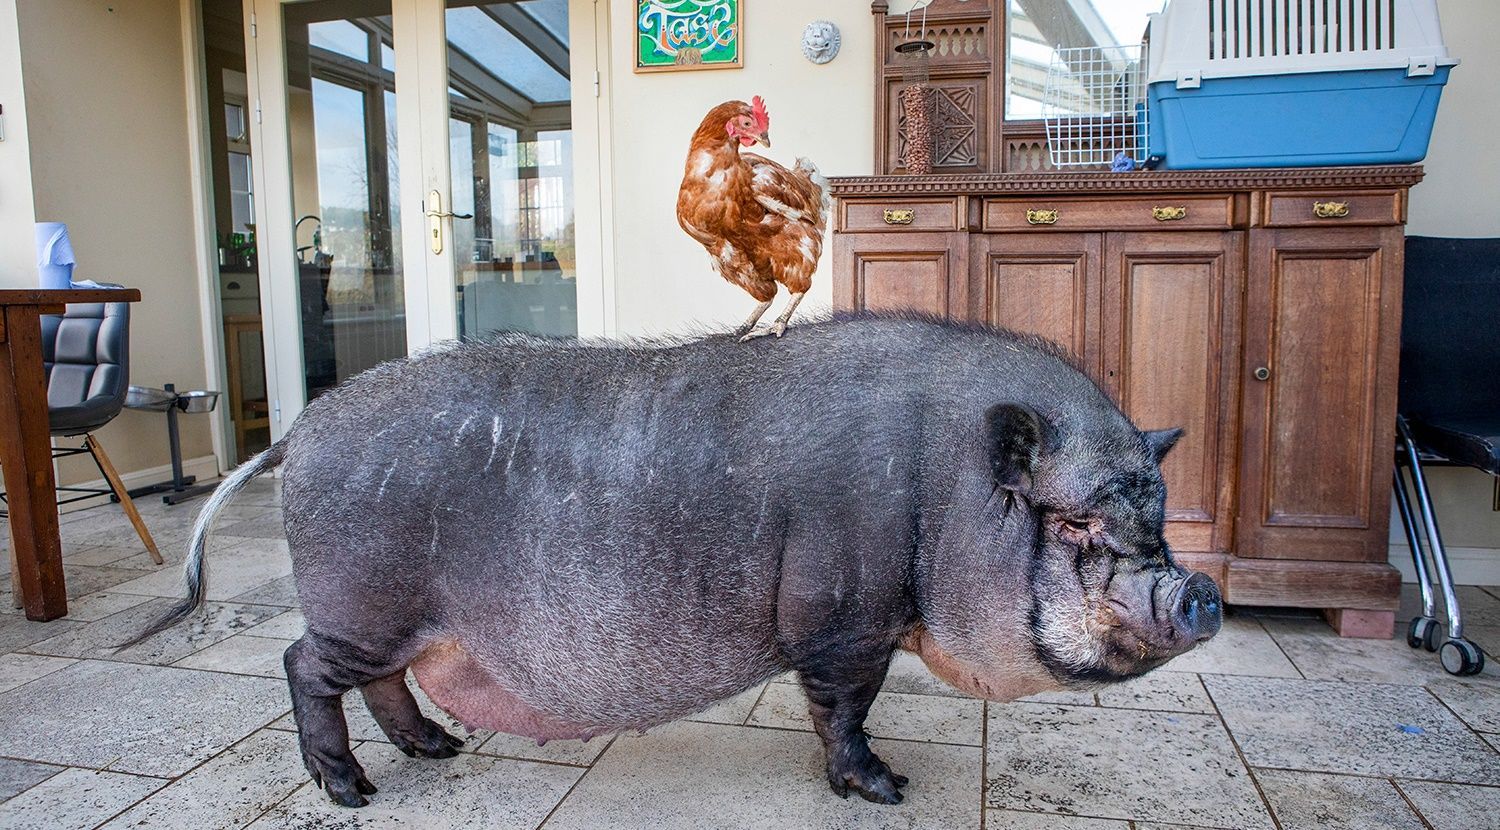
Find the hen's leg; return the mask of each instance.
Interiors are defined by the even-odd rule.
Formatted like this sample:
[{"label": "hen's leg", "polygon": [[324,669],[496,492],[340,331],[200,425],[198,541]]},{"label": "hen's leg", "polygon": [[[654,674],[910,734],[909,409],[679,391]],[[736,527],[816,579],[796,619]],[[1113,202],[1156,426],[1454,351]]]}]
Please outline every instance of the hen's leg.
[{"label": "hen's leg", "polygon": [[750,331],[741,336],[741,342],[764,336],[773,335],[779,338],[783,336],[787,328],[789,319],[793,314],[801,300],[805,295],[805,291],[792,294],[784,311],[771,326]]},{"label": "hen's leg", "polygon": [[764,314],[772,304],[774,298],[760,302],[748,318],[735,332],[736,335],[746,335],[751,332]]}]

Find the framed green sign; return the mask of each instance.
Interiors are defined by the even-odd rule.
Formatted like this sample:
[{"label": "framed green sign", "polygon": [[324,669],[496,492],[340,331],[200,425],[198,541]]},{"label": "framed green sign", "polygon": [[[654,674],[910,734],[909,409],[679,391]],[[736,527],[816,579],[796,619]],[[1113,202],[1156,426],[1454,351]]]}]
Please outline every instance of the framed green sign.
[{"label": "framed green sign", "polygon": [[743,67],[744,0],[637,0],[636,72],[729,68]]}]

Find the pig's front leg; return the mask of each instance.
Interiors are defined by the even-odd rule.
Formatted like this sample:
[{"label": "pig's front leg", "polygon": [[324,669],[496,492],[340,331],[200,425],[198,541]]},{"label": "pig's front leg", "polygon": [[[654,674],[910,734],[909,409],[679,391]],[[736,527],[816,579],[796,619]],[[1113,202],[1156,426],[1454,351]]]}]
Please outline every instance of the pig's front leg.
[{"label": "pig's front leg", "polygon": [[814,664],[799,668],[800,681],[808,698],[815,729],[826,747],[828,783],[836,794],[846,798],[851,788],[865,799],[877,803],[896,804],[904,800],[900,788],[908,783],[907,777],[894,773],[870,748],[863,726],[869,710],[883,683],[891,656],[891,649],[884,652],[829,655],[821,655]]}]

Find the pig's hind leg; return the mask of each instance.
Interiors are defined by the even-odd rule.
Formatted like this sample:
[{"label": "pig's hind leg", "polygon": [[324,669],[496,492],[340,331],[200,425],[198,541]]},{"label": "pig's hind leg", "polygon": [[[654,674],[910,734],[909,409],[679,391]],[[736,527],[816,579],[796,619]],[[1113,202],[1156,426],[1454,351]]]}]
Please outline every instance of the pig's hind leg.
[{"label": "pig's hind leg", "polygon": [[815,729],[825,747],[829,785],[837,795],[847,797],[851,788],[868,801],[896,805],[905,798],[899,789],[909,783],[906,777],[893,772],[888,765],[871,750],[863,726],[870,708],[884,681],[893,648],[882,646],[850,651],[836,648],[811,656],[797,667],[803,688],[808,698]]},{"label": "pig's hind leg", "polygon": [[315,783],[324,788],[333,801],[347,807],[362,807],[376,790],[352,752],[341,697],[352,688],[361,688],[372,714],[396,746],[411,755],[452,757],[459,742],[421,714],[404,683],[404,669],[412,656],[410,647],[396,641],[373,647],[358,646],[343,639],[323,636],[311,629],[285,651],[285,664],[304,763]]},{"label": "pig's hind leg", "polygon": [[409,757],[442,758],[455,757],[464,741],[446,732],[442,727],[422,714],[406,682],[406,671],[402,670],[364,685],[361,691],[368,708],[382,730],[396,747]]}]

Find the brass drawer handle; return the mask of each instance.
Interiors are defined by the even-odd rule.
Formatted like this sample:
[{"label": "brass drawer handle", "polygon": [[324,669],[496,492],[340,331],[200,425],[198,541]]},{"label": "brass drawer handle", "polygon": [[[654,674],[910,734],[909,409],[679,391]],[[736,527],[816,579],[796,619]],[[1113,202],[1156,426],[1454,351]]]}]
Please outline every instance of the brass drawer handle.
[{"label": "brass drawer handle", "polygon": [[1027,222],[1032,225],[1048,225],[1056,223],[1059,217],[1059,212],[1054,209],[1027,209],[1026,214]]},{"label": "brass drawer handle", "polygon": [[1348,202],[1323,202],[1315,201],[1313,204],[1313,213],[1318,218],[1343,218],[1348,216],[1350,211],[1350,207]]},{"label": "brass drawer handle", "polygon": [[1186,217],[1187,213],[1187,206],[1157,206],[1152,208],[1152,217],[1158,221],[1171,221],[1180,220]]},{"label": "brass drawer handle", "polygon": [[914,220],[916,212],[912,209],[885,209],[883,215],[885,223],[889,225],[910,225]]}]

